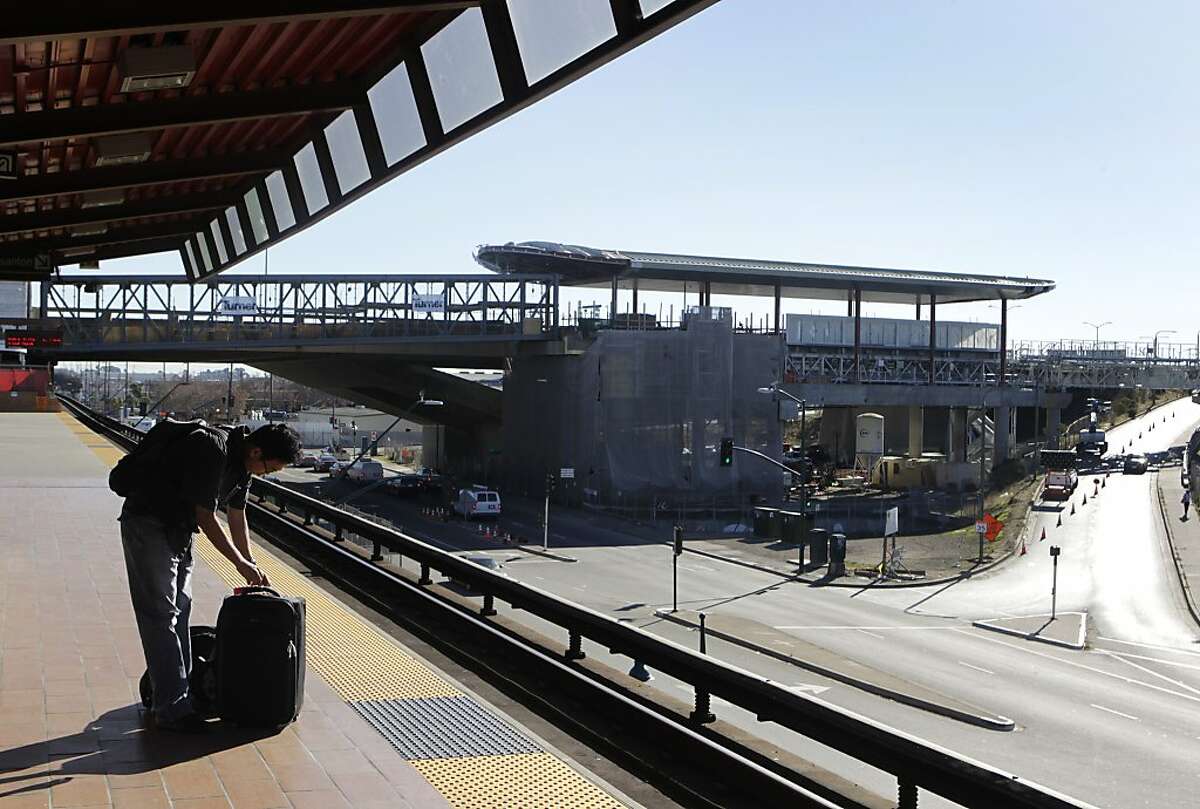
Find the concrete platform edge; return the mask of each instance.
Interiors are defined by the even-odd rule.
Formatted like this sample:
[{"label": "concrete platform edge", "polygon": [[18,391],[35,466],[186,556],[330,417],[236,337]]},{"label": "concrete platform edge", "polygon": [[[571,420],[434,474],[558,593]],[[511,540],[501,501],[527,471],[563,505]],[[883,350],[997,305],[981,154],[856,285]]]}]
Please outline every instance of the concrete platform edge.
[{"label": "concrete platform edge", "polygon": [[[1015,722],[1007,717],[996,715],[973,714],[897,691],[885,688],[797,658],[710,627],[706,629],[707,634],[831,679],[873,694],[923,710],[970,724],[994,730],[1009,731],[1015,729]],[[699,624],[683,619],[667,610],[658,610],[656,616],[680,625],[696,628]]]}]

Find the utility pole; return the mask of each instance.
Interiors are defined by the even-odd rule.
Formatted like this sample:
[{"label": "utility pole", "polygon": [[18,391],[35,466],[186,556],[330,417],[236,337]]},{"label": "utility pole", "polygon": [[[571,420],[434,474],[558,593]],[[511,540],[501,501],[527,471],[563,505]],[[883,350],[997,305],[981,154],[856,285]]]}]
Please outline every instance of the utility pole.
[{"label": "utility pole", "polygon": [[1053,564],[1052,597],[1052,610],[1051,621],[1055,620],[1056,616],[1056,593],[1058,560],[1061,552],[1060,546],[1052,545],[1050,548],[1050,554],[1052,558]]},{"label": "utility pole", "polygon": [[129,364],[127,360],[125,364],[124,373],[124,385],[122,401],[122,407],[121,418],[123,419],[128,415],[126,411],[128,407],[129,399],[128,393],[129,385]]},{"label": "utility pole", "polygon": [[555,485],[555,479],[553,473],[548,472],[546,476],[545,499],[543,521],[543,550],[548,550],[548,523],[550,500],[551,494]]},{"label": "utility pole", "polygon": [[228,377],[227,405],[226,409],[228,418],[230,419],[230,423],[232,423],[233,404],[233,363],[231,362],[229,366]]},{"label": "utility pole", "polygon": [[672,613],[678,612],[678,578],[677,573],[679,556],[683,553],[683,535],[684,533],[682,525],[675,525],[673,528],[673,604]]}]

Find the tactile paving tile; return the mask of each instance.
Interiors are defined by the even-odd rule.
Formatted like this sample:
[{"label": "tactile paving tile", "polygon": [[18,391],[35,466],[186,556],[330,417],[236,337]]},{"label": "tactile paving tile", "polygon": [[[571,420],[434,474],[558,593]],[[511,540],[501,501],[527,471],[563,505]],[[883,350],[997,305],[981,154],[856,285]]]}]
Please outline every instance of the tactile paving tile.
[{"label": "tactile paving tile", "polygon": [[513,755],[442,759],[417,760],[410,763],[457,809],[613,809],[623,809],[623,805],[551,754],[545,752]]},{"label": "tactile paving tile", "polygon": [[444,697],[431,699],[375,700],[352,702],[351,706],[397,749],[402,757],[409,760],[516,754],[542,751],[540,746],[516,731],[503,721],[467,697]]}]

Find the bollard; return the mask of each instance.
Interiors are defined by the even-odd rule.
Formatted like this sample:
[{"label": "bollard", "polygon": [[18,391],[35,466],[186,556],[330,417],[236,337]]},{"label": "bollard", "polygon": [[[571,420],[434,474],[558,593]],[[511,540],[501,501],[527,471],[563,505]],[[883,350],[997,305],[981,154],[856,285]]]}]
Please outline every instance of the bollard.
[{"label": "bollard", "polygon": [[494,602],[493,595],[489,594],[485,594],[482,606],[479,612],[480,615],[484,617],[489,617],[497,614],[494,608]]},{"label": "bollard", "polygon": [[342,533],[342,526],[339,524],[335,526],[335,529],[333,541],[336,542],[340,542],[343,540]]},{"label": "bollard", "polygon": [[304,525],[309,526],[313,524],[313,519],[311,511],[306,510],[304,513]]},{"label": "bollard", "polygon": [[581,636],[578,632],[572,631],[569,634],[569,646],[564,655],[565,659],[570,660],[579,660],[586,658],[586,653],[581,650]]},{"label": "bollard", "polygon": [[689,718],[694,722],[701,724],[708,724],[716,721],[716,717],[711,711],[711,697],[708,692],[697,687],[695,690],[695,707]]},{"label": "bollard", "polygon": [[418,583],[420,585],[428,585],[432,584],[432,580],[430,577],[430,568],[428,564],[422,563],[420,567],[421,573]]},{"label": "bollard", "polygon": [[640,660],[635,660],[633,666],[629,672],[629,676],[644,683],[653,680],[653,676]]},{"label": "bollard", "polygon": [[378,562],[384,559],[380,542],[377,541],[373,541],[373,548],[370,560],[374,562]]}]

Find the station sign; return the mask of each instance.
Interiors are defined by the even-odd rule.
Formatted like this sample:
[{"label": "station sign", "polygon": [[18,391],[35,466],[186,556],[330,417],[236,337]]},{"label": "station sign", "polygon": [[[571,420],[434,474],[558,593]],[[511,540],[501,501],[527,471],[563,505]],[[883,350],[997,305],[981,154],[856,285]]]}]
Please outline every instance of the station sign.
[{"label": "station sign", "polygon": [[61,331],[43,332],[21,331],[10,331],[5,332],[4,336],[5,348],[10,349],[31,349],[60,348],[63,344],[63,335]]},{"label": "station sign", "polygon": [[414,293],[412,300],[412,308],[414,313],[421,314],[427,313],[432,314],[441,313],[445,313],[445,302],[444,293],[426,294],[418,293]]},{"label": "station sign", "polygon": [[250,296],[223,296],[218,303],[218,311],[220,314],[240,316],[250,316],[257,315],[259,312],[255,298]]},{"label": "station sign", "polygon": [[50,273],[53,269],[50,255],[46,253],[26,253],[11,255],[0,255],[0,270],[16,271],[21,272]]}]

